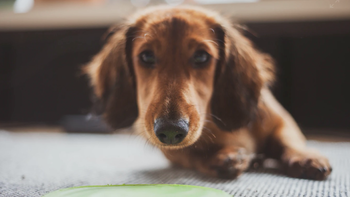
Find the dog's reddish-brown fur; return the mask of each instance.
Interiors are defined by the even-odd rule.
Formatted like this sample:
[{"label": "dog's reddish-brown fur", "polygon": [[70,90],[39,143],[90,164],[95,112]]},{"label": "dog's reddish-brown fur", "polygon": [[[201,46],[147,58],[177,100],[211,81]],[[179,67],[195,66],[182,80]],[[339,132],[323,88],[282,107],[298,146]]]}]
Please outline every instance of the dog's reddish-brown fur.
[{"label": "dog's reddish-brown fur", "polygon": [[[251,160],[256,153],[263,153],[268,157],[279,159],[285,168],[287,175],[294,177],[313,179],[325,179],[332,170],[327,159],[316,152],[305,147],[305,139],[292,117],[276,100],[268,88],[274,80],[274,66],[270,57],[256,50],[248,39],[246,38],[224,18],[213,12],[199,8],[181,7],[156,7],[137,13],[110,37],[108,42],[85,68],[85,72],[89,75],[96,95],[104,107],[104,117],[112,127],[119,128],[133,125],[137,132],[142,135],[151,143],[160,148],[170,161],[187,168],[192,168],[209,175],[227,178],[235,178],[248,168]],[[189,132],[185,139],[177,145],[167,145],[160,142],[153,131],[155,119],[161,116],[170,116],[175,114],[189,120]],[[192,66],[189,60],[195,51],[200,49],[204,50],[213,57],[207,66],[199,69]],[[152,50],[157,58],[157,62],[153,69],[141,65],[138,56],[144,50]]]}]

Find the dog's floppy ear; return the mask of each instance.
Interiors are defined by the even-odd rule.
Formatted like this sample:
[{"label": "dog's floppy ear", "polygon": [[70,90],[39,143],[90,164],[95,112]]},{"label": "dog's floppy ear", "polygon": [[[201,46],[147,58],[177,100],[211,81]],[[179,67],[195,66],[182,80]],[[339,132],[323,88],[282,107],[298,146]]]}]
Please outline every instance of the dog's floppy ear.
[{"label": "dog's floppy ear", "polygon": [[134,31],[134,27],[124,26],[113,34],[109,36],[108,41],[100,52],[95,56],[93,58],[91,62],[82,69],[89,76],[91,84],[93,88],[97,103],[100,109],[99,113],[103,113],[104,118],[111,127],[115,129],[131,126],[131,125],[136,119],[138,115],[138,110],[136,98],[136,88],[132,63],[131,59],[132,41],[132,35]]},{"label": "dog's floppy ear", "polygon": [[217,65],[215,76],[214,92],[213,93],[211,103],[211,111],[213,115],[213,119],[219,128],[226,131],[231,131],[248,125],[255,118],[261,89],[273,80],[273,65],[270,60],[269,56],[261,53],[254,49],[250,41],[246,38],[236,29],[228,25],[222,26],[220,25],[214,29],[217,37],[220,48],[219,50],[220,58]]}]

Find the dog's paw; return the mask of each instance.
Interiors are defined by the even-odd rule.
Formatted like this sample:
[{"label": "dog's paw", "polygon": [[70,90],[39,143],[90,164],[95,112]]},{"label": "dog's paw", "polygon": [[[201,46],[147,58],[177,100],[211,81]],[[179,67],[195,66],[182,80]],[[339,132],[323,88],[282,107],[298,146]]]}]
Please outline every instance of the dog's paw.
[{"label": "dog's paw", "polygon": [[328,159],[321,155],[320,155],[316,152],[308,151],[304,151],[306,152],[298,153],[290,153],[284,156],[283,160],[286,173],[288,176],[296,178],[300,178],[316,180],[325,180],[332,171],[332,168],[329,163]]},{"label": "dog's paw", "polygon": [[214,155],[209,165],[210,168],[214,175],[220,178],[228,179],[232,179],[236,178],[242,174],[242,172],[246,170],[249,166],[251,160],[251,156],[246,153],[245,149],[241,148],[224,148]]}]

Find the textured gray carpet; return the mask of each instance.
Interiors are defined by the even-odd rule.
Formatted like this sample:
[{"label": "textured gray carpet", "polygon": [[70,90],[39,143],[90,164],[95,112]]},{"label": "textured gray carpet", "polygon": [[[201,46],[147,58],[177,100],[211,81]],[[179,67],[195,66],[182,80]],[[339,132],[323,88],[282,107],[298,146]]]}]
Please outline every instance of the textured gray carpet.
[{"label": "textured gray carpet", "polygon": [[11,133],[0,130],[0,196],[12,197],[33,196],[40,196],[54,190],[67,187],[88,185],[123,184],[138,184],[159,183],[199,185],[223,190],[237,197],[245,196],[250,197],[273,197],[343,197],[350,196],[350,143],[325,143],[310,141],[309,146],[317,148],[329,158],[333,167],[333,174],[325,181],[314,181],[288,178],[272,170],[257,170],[247,172],[238,179],[228,181],[207,177],[190,170],[177,169],[171,168],[169,164],[158,150],[148,145],[141,139],[133,136],[119,135],[67,134],[55,133]]}]

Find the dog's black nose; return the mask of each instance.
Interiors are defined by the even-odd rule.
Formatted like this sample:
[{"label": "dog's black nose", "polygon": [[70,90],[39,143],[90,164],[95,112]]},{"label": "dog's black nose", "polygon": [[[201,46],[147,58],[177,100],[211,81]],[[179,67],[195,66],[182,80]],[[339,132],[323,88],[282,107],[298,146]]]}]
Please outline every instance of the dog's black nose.
[{"label": "dog's black nose", "polygon": [[164,118],[159,118],[155,120],[154,126],[154,130],[157,137],[162,143],[167,144],[177,144],[181,142],[186,136],[188,132],[189,128],[188,123],[187,121],[183,119],[175,120],[171,120]]}]

